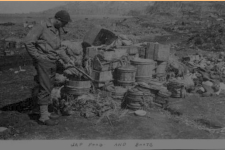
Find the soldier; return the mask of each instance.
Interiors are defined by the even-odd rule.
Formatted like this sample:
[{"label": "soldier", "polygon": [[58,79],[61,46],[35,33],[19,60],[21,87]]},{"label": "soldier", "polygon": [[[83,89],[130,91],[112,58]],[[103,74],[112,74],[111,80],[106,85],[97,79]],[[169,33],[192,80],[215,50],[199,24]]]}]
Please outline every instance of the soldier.
[{"label": "soldier", "polygon": [[41,24],[36,24],[28,34],[24,41],[25,46],[28,52],[33,59],[35,68],[37,72],[37,76],[36,80],[39,85],[39,89],[37,97],[38,99],[38,103],[40,107],[40,116],[39,120],[41,124],[50,126],[55,125],[59,123],[52,119],[59,117],[48,112],[48,107],[50,100],[50,94],[52,89],[54,85],[54,79],[56,72],[56,60],[61,59],[66,63],[70,64],[71,63],[69,59],[65,59],[68,57],[64,57],[65,50],[61,48],[61,41],[60,36],[61,34],[60,29],[64,31],[63,27],[67,25],[71,20],[69,13],[65,10],[61,10],[56,13],[54,18],[50,18],[45,21],[41,21]]}]

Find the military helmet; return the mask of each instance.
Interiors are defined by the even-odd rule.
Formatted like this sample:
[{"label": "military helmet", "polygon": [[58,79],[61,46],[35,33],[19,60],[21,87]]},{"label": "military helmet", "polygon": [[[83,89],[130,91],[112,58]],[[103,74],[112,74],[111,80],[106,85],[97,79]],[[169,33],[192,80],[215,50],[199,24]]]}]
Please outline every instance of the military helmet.
[{"label": "military helmet", "polygon": [[68,12],[64,10],[62,10],[58,11],[55,15],[55,18],[63,22],[68,22],[66,23],[71,22],[71,20],[70,16]]}]

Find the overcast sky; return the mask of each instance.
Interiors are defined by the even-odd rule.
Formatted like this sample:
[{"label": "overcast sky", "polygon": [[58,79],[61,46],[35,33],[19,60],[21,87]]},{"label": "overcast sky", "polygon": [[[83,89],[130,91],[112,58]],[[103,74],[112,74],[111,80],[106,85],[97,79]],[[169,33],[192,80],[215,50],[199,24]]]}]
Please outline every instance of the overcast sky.
[{"label": "overcast sky", "polygon": [[20,1],[0,1],[0,13],[22,13],[37,12],[45,10],[58,6],[62,5],[66,2],[60,1]]}]

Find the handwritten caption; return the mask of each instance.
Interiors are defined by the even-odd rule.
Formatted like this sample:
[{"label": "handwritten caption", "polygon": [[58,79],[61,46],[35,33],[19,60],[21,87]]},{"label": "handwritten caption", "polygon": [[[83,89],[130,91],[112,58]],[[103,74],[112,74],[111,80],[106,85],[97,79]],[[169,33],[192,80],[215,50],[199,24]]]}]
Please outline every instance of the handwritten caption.
[{"label": "handwritten caption", "polygon": [[95,148],[99,147],[103,147],[104,146],[109,147],[113,146],[114,147],[127,147],[125,146],[130,147],[141,148],[146,147],[150,148],[153,147],[153,144],[149,142],[136,142],[131,144],[130,142],[129,144],[125,142],[113,143],[113,142],[109,144],[99,143],[101,142],[97,143],[91,143],[93,142],[88,143],[84,142],[85,143],[81,142],[74,142],[76,143],[72,143],[71,146],[72,147],[97,147]]}]

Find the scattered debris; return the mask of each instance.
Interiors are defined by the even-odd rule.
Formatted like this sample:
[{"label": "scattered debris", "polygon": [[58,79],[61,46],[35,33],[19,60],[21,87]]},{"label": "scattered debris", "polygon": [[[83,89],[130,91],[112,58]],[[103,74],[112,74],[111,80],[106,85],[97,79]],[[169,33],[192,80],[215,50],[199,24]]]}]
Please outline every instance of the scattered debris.
[{"label": "scattered debris", "polygon": [[[19,70],[18,71],[14,71],[15,74],[18,74],[20,72],[25,72],[26,70],[21,68],[21,66],[19,66]],[[11,69],[10,71],[12,71]]]},{"label": "scattered debris", "polygon": [[8,128],[4,127],[0,127],[0,133],[4,132],[4,131],[8,130]]},{"label": "scattered debris", "polygon": [[11,26],[15,25],[15,23],[9,22],[5,23],[0,23],[0,26]]}]

